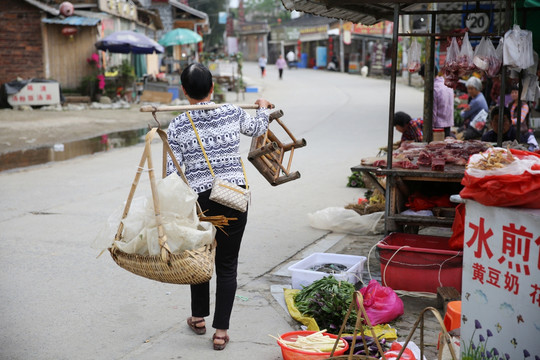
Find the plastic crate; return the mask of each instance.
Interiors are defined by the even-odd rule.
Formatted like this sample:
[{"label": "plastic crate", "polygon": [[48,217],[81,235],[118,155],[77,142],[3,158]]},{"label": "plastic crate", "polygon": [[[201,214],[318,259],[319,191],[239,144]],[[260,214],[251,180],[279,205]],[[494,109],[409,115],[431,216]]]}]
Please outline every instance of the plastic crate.
[{"label": "plastic crate", "polygon": [[377,246],[381,269],[382,284],[396,290],[414,291],[436,293],[439,286],[447,287],[451,286],[461,292],[462,276],[462,263],[463,259],[462,252],[451,249],[448,244],[449,239],[445,237],[398,233],[392,233],[379,242]]},{"label": "plastic crate", "polygon": [[[288,269],[292,275],[292,288],[297,289],[302,289],[302,287],[310,285],[313,282],[327,276],[332,275],[339,280],[347,281],[354,284],[362,280],[362,272],[367,258],[363,256],[327,253],[315,253],[292,265]],[[315,266],[329,263],[343,265],[348,267],[343,272],[331,274],[324,272],[309,270]]]}]

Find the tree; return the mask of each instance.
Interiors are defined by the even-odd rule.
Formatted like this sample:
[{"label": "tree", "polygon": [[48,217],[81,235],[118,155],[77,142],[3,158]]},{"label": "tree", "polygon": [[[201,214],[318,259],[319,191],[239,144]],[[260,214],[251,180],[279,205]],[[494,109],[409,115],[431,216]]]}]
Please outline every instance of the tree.
[{"label": "tree", "polygon": [[278,18],[282,21],[290,20],[290,12],[285,9],[280,1],[272,0],[244,0],[245,13],[250,15],[250,19],[247,21],[260,21],[267,20],[269,25],[273,25],[278,23]]},{"label": "tree", "polygon": [[188,5],[200,11],[204,12],[208,14],[211,33],[207,35],[204,35],[204,43],[208,48],[212,48],[223,44],[223,34],[225,30],[225,24],[219,24],[218,19],[219,12],[226,11],[226,5],[229,0],[190,0]]}]

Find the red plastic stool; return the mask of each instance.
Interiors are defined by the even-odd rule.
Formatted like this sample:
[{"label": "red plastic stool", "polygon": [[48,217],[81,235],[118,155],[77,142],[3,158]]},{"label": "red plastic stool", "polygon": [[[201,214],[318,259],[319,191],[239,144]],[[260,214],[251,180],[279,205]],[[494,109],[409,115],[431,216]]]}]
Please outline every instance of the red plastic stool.
[{"label": "red plastic stool", "polygon": [[460,328],[461,318],[461,301],[452,301],[447,304],[447,308],[446,313],[444,319],[444,324],[448,332],[455,329]]}]

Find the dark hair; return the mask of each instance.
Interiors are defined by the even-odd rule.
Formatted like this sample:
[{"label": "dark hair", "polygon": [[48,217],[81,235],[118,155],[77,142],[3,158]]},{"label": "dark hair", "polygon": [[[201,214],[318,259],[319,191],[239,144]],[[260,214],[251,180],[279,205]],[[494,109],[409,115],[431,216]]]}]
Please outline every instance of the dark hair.
[{"label": "dark hair", "polygon": [[403,112],[398,112],[394,114],[393,125],[396,126],[398,125],[403,127],[404,126],[408,124],[412,119],[409,115]]},{"label": "dark hair", "polygon": [[[494,106],[490,113],[490,120],[493,120],[495,116],[499,116],[499,106]],[[506,107],[504,107],[503,114],[503,122],[505,117],[507,118],[507,121],[511,121],[510,110]]]},{"label": "dark hair", "polygon": [[210,71],[203,65],[199,63],[192,63],[182,71],[181,78],[181,84],[185,90],[188,96],[196,100],[201,100],[208,96],[212,87],[212,75]]}]

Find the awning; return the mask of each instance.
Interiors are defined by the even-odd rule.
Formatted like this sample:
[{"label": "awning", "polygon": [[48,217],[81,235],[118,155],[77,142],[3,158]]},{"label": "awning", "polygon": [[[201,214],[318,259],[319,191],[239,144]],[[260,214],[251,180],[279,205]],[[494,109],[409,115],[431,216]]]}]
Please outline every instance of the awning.
[{"label": "awning", "polygon": [[371,0],[356,1],[342,0],[337,0],[330,2],[323,0],[281,0],[285,8],[290,11],[294,10],[326,17],[345,20],[366,25],[373,25],[383,20],[393,20],[394,8],[396,4],[399,4],[402,10],[411,10],[419,6],[411,3],[420,3],[420,1],[413,0],[388,2]]},{"label": "awning", "polygon": [[63,19],[59,18],[43,18],[42,21],[43,23],[54,24],[64,25],[79,26],[95,26],[100,23],[101,19],[97,18],[93,18],[77,16],[71,16]]}]

